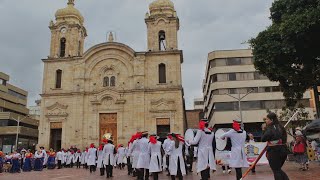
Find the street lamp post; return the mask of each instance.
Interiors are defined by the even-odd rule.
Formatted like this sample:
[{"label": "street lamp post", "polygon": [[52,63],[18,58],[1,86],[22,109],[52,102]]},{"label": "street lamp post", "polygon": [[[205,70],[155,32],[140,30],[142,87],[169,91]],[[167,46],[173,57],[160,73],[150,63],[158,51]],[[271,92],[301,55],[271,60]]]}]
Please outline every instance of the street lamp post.
[{"label": "street lamp post", "polygon": [[19,133],[20,121],[24,120],[25,118],[30,117],[28,115],[26,116],[21,119],[20,120],[20,116],[18,116],[18,119],[11,118],[16,121],[17,121],[17,125],[16,136],[15,145],[15,149],[18,150],[18,139]]},{"label": "street lamp post", "polygon": [[238,97],[233,96],[227,93],[225,94],[237,100],[238,102],[238,106],[240,117],[241,124],[243,125],[242,113],[241,104],[242,99],[243,99],[248,95],[254,91],[255,90],[252,90],[250,91],[243,96],[241,97],[239,90],[238,93]]}]

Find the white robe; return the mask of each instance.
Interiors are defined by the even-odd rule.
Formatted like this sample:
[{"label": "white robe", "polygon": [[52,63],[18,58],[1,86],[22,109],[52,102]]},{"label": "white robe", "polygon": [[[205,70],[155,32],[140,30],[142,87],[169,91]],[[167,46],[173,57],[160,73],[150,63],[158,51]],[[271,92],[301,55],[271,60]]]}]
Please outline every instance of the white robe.
[{"label": "white robe", "polygon": [[114,165],[115,163],[114,154],[114,150],[115,146],[113,144],[107,143],[109,144],[104,145],[103,152],[104,156],[104,160],[103,161],[104,165]]},{"label": "white robe", "polygon": [[151,155],[150,161],[149,170],[150,173],[155,172],[161,172],[162,170],[162,166],[161,159],[162,161],[161,154],[161,142],[159,141],[158,140],[156,144],[149,143],[148,148]]},{"label": "white robe", "polygon": [[135,168],[137,168],[137,165],[139,157],[140,151],[140,147],[138,141],[139,143],[139,139],[136,139],[132,144],[130,152],[132,152],[131,154],[133,159],[132,163],[132,167]]},{"label": "white robe", "polygon": [[66,164],[68,165],[72,163],[73,162],[74,154],[73,154],[70,152],[68,152],[67,155],[67,160]]},{"label": "white robe", "polygon": [[117,163],[119,164],[124,163],[124,159],[126,156],[125,148],[123,147],[119,147],[117,151],[119,152],[117,152],[118,156]]},{"label": "white robe", "polygon": [[41,152],[42,152],[44,159],[43,165],[46,165],[47,164],[48,156],[46,152],[46,150],[42,150]]},{"label": "white robe", "polygon": [[163,169],[166,169],[167,168],[167,164],[166,157],[169,156],[169,150],[168,152],[171,143],[174,142],[170,139],[169,138],[165,139],[163,144],[162,145],[163,151],[164,149],[165,155],[163,157],[163,164],[162,162],[163,166]]},{"label": "white robe", "polygon": [[185,163],[184,161],[182,149],[183,149],[184,144],[183,142],[179,142],[179,147],[177,148],[175,147],[175,143],[173,140],[171,144],[170,142],[169,151],[170,155],[169,162],[169,169],[170,175],[177,175],[178,167],[178,160],[179,158],[181,172],[183,176],[186,175]]},{"label": "white robe", "polygon": [[98,155],[97,164],[97,168],[104,168],[103,162],[104,158],[104,155],[103,150],[99,150],[97,153]]},{"label": "white robe", "polygon": [[81,162],[80,155],[81,157],[81,153],[76,152],[73,157],[73,162],[76,163],[79,159],[79,162]]},{"label": "white robe", "polygon": [[214,140],[214,133],[212,133],[209,129],[205,128],[204,130],[198,130],[196,135],[194,139],[190,142],[193,145],[195,145],[199,143],[198,148],[198,153],[197,158],[198,156],[197,169],[197,173],[202,172],[200,171],[206,170],[208,166],[209,166],[211,170],[216,170],[216,164],[214,155],[213,151],[213,147],[212,145]]},{"label": "white robe", "polygon": [[81,158],[81,162],[82,166],[84,164],[86,164],[86,159],[87,161],[86,156],[87,152],[85,151],[84,150],[81,154],[80,160]]},{"label": "white robe", "polygon": [[87,163],[89,166],[92,165],[96,165],[96,153],[97,149],[95,148],[89,148],[87,155]]},{"label": "white robe", "polygon": [[222,140],[223,139],[227,137],[231,139],[232,148],[231,149],[231,153],[230,162],[229,166],[235,168],[249,167],[249,165],[247,161],[247,157],[245,153],[245,147],[246,135],[246,131],[242,130],[244,131],[241,133],[236,132],[233,128],[221,136]]},{"label": "white robe", "polygon": [[67,152],[62,151],[64,152],[62,152],[63,156],[63,161],[62,162],[63,164],[67,162]]},{"label": "white robe", "polygon": [[138,159],[137,168],[139,168],[148,169],[150,164],[150,153],[148,148],[149,140],[146,138],[144,137],[140,139],[138,143],[139,143],[140,151]]},{"label": "white robe", "polygon": [[62,162],[64,158],[62,153],[63,152],[59,151],[56,156],[56,159],[61,161]]}]

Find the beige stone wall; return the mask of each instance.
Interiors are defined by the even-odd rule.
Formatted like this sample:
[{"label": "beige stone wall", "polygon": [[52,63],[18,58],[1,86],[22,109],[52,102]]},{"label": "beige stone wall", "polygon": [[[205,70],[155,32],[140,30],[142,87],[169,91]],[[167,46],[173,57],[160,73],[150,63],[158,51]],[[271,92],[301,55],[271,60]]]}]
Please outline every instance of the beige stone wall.
[{"label": "beige stone wall", "polygon": [[[98,144],[99,136],[99,113],[117,113],[117,119],[118,143],[126,144],[133,133],[145,130],[156,133],[156,118],[170,118],[171,132],[183,133],[183,105],[181,81],[180,53],[166,53],[146,55],[146,53],[141,53],[136,56],[129,47],[119,43],[105,43],[96,46],[86,52],[82,59],[71,58],[67,60],[44,60],[45,67],[41,108],[41,121],[39,129],[39,144],[49,148],[50,138],[50,122],[62,122],[62,147],[68,147],[72,145],[83,148],[92,142]],[[167,68],[167,84],[158,84],[158,64],[165,63]],[[103,87],[103,76],[112,75],[116,76],[116,87]],[[63,72],[61,89],[55,89],[55,71],[60,68]]]}]

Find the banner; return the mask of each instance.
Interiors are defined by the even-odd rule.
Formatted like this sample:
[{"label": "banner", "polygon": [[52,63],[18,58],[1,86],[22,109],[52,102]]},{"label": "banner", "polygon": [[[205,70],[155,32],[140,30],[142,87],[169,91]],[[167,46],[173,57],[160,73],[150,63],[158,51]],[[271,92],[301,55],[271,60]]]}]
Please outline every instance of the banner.
[{"label": "banner", "polygon": [[[266,144],[265,142],[257,142],[253,143],[246,143],[245,146],[245,152],[247,156],[247,160],[249,164],[253,164],[254,162],[260,154],[263,149],[265,148]],[[265,153],[261,158],[257,164],[258,165],[263,165],[268,164],[268,161]]]},{"label": "banner", "polygon": [[[266,145],[266,143],[258,142],[254,142],[256,143],[246,143],[245,146],[245,152],[247,156],[247,160],[249,164],[253,164],[254,162],[260,154]],[[217,149],[215,156],[216,162],[218,165],[229,164],[229,161],[232,155],[231,156],[231,151],[218,151]],[[261,158],[257,164],[258,165],[264,165],[268,164],[268,161],[266,157],[266,154],[264,154]]]}]

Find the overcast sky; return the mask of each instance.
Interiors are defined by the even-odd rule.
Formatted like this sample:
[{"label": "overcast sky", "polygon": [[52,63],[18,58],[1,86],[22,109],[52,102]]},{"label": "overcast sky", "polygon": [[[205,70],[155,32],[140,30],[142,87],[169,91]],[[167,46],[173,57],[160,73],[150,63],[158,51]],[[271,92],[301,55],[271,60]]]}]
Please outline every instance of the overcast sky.
[{"label": "overcast sky", "polygon": [[[214,50],[248,48],[248,45],[243,43],[264,29],[270,24],[269,15],[269,9],[274,0],[171,0],[175,3],[175,7],[180,20],[179,43],[179,49],[183,50],[184,54],[184,62],[182,65],[183,87],[185,92],[186,104],[187,109],[193,109],[193,98],[202,97],[201,85],[204,77],[208,53]],[[50,40],[49,21],[54,19],[54,15],[57,9],[66,7],[67,0],[0,0],[0,71],[9,74],[11,78],[10,83],[29,91],[28,105],[34,105],[35,100],[40,98],[43,72],[43,67],[42,58],[46,58],[49,53]],[[116,32],[116,41],[129,45],[136,51],[145,51],[147,43],[146,38],[146,26],[144,22],[145,13],[148,11],[148,4],[154,0],[76,0],[76,8],[80,10],[85,19],[85,23],[88,33],[85,46],[87,49],[98,43],[105,42],[107,32],[112,31]]]}]

